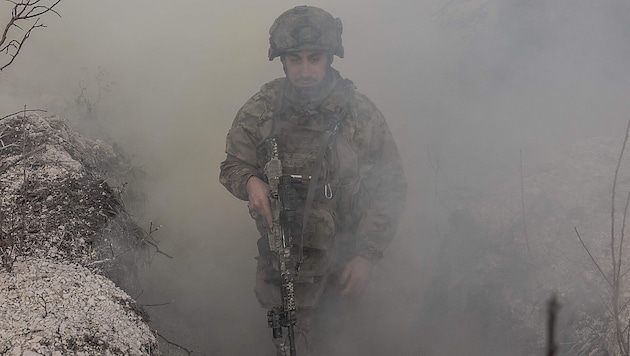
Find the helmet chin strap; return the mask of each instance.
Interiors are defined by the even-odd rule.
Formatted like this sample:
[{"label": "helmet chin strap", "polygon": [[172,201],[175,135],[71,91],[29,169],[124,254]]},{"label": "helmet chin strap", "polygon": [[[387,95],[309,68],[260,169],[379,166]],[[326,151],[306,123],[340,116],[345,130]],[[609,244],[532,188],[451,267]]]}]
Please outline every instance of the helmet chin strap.
[{"label": "helmet chin strap", "polygon": [[283,72],[285,73],[285,77],[287,74],[287,70],[285,58],[285,55],[284,54],[280,56],[281,64],[282,62]]}]

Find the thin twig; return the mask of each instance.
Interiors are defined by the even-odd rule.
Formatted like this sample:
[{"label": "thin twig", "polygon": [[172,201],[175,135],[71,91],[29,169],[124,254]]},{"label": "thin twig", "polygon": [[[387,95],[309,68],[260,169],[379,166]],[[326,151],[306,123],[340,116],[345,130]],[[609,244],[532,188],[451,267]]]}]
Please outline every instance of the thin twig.
[{"label": "thin twig", "polygon": [[525,211],[524,194],[524,189],[523,168],[523,164],[522,149],[519,150],[520,164],[520,175],[521,195],[521,199],[522,219],[523,231],[525,238],[528,255],[531,259],[532,257],[529,242],[529,237],[527,231],[527,227]]},{"label": "thin twig", "polygon": [[[9,61],[0,67],[0,72],[12,64],[19,54],[22,48],[34,29],[46,27],[45,25],[40,23],[40,16],[50,12],[60,16],[60,14],[54,9],[62,0],[56,0],[52,5],[48,6],[39,4],[41,0],[28,0],[19,2],[11,0],[6,0],[14,4],[9,21],[5,25],[0,38],[0,52],[3,52],[10,57]],[[35,19],[34,23],[29,28],[20,39],[9,39],[9,33],[13,27],[18,29],[24,31],[20,25],[21,21],[29,21]]]},{"label": "thin twig", "polygon": [[616,269],[615,246],[615,201],[617,182],[622,160],[629,134],[630,126],[630,119],[627,126],[624,139],[616,167],[614,177],[612,188],[611,211],[611,251],[612,255],[613,271],[617,270]]},{"label": "thin twig", "polygon": [[622,251],[625,223],[628,206],[628,199],[626,202],[623,219],[622,229],[618,254],[618,259],[616,259],[615,254],[615,199],[618,176],[629,135],[630,129],[630,119],[627,125],[624,139],[615,171],[612,189],[611,208],[611,252],[613,279],[614,284],[613,288],[612,305],[614,313],[613,315],[615,324],[616,337],[619,350],[623,356],[627,356],[630,345],[623,340],[623,333],[621,330],[621,324],[619,312],[620,275],[620,267],[622,255]]},{"label": "thin twig", "polygon": [[171,302],[163,302],[165,303],[149,304],[138,304],[139,306],[144,307],[150,307],[163,306],[171,304]]},{"label": "thin twig", "polygon": [[428,157],[429,164],[433,171],[434,175],[434,191],[436,202],[433,211],[435,215],[434,219],[435,223],[435,227],[437,236],[441,239],[442,236],[440,227],[438,207],[439,207],[439,186],[438,188],[439,180],[439,168],[440,170],[439,162],[439,158],[433,146],[431,146],[427,153]]},{"label": "thin twig", "polygon": [[579,239],[579,240],[594,264],[597,268],[604,279],[607,282],[611,289],[615,287],[614,286],[606,275],[603,271],[602,269],[596,261],[588,248],[585,244],[581,236],[578,231],[577,227],[574,227],[574,229]]},{"label": "thin twig", "polygon": [[41,295],[38,294],[39,298],[43,301],[42,302],[41,304],[44,309],[44,316],[43,314],[42,318],[46,318],[48,314],[47,308],[47,304],[45,298]]},{"label": "thin twig", "polygon": [[2,162],[0,162],[0,174],[7,170],[9,168],[15,165],[24,159],[29,157],[43,150],[47,147],[43,146],[39,147],[34,149],[25,154],[24,154],[17,158],[13,161],[8,163]]},{"label": "thin twig", "polygon": [[622,225],[618,257],[617,272],[616,271],[618,281],[621,280],[621,276],[622,256],[623,246],[625,238],[625,230],[628,211],[628,210],[630,203],[630,192],[627,196],[625,204]]},{"label": "thin twig", "polygon": [[1,118],[0,117],[0,121],[18,114],[28,112],[47,112],[46,110],[38,109],[30,109],[28,110],[21,110],[5,116]]},{"label": "thin twig", "polygon": [[164,256],[172,259],[174,257],[162,251],[157,244],[153,242],[148,240],[149,239],[144,239],[146,240],[142,241],[153,246],[156,248],[156,253],[158,253],[164,255]]},{"label": "thin twig", "polygon": [[178,344],[171,341],[165,337],[160,333],[158,331],[154,331],[158,336],[167,342],[167,343],[180,349],[187,353],[189,356],[193,354],[194,353],[198,353],[202,355],[206,355],[204,353],[188,349]]}]

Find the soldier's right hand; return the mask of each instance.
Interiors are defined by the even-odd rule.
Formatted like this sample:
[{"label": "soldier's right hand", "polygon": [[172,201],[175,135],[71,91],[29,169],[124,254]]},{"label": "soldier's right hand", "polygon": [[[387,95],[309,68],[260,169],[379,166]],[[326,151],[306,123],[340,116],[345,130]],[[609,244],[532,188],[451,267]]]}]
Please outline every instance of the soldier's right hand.
[{"label": "soldier's right hand", "polygon": [[248,206],[250,214],[253,219],[262,220],[264,225],[268,227],[272,226],[272,218],[269,197],[270,189],[269,185],[256,176],[251,176],[247,182],[247,189],[249,201]]}]

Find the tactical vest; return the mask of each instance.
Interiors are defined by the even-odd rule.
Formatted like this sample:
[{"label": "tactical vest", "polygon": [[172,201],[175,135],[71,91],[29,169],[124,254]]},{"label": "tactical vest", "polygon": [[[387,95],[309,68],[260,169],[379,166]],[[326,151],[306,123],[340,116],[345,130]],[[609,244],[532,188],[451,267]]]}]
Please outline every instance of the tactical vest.
[{"label": "tactical vest", "polygon": [[[319,113],[306,116],[293,113],[285,113],[274,122],[274,135],[278,145],[278,150],[283,169],[283,174],[296,178],[295,186],[300,202],[297,221],[307,224],[303,226],[298,226],[297,230],[303,233],[298,239],[293,241],[294,247],[292,253],[298,260],[300,268],[298,272],[299,277],[314,277],[326,274],[332,266],[334,259],[334,253],[335,231],[337,223],[335,219],[337,182],[333,180],[335,176],[331,165],[329,147],[322,147],[322,145],[328,146],[329,142],[323,142],[325,136],[330,137],[336,125],[336,118],[327,117]],[[314,192],[312,202],[307,200],[308,188],[313,183]],[[316,182],[311,183],[317,169],[320,173]],[[322,159],[318,160],[318,154],[319,150],[324,150]],[[332,131],[326,135],[327,129]],[[305,212],[308,216],[304,217]]]},{"label": "tactical vest", "polygon": [[[258,163],[262,168],[269,158],[268,142],[272,137],[278,145],[278,153],[282,163],[283,175],[290,175],[297,179],[295,186],[299,196],[298,223],[304,221],[303,215],[305,210],[310,211],[305,228],[301,224],[293,230],[303,232],[302,236],[294,237],[291,257],[300,265],[297,281],[309,284],[320,284],[323,277],[329,274],[335,263],[338,242],[337,238],[340,222],[339,210],[346,206],[348,192],[356,192],[354,186],[358,186],[357,174],[353,174],[350,184],[352,188],[348,189],[348,182],[343,179],[343,170],[357,170],[356,156],[345,139],[339,132],[332,134],[327,142],[322,142],[327,131],[335,130],[343,123],[345,115],[351,115],[351,104],[354,97],[353,84],[345,80],[337,90],[342,92],[334,95],[317,111],[298,110],[292,107],[283,107],[280,101],[273,103],[267,116],[273,121],[271,127],[265,123],[269,132],[265,134],[266,138],[258,147]],[[310,208],[306,209],[307,192],[317,165],[320,165],[320,173]],[[312,295],[302,297],[297,293],[298,304],[309,306]],[[318,160],[318,152],[326,144],[323,159]],[[342,160],[355,162],[347,164],[354,167],[342,167]],[[278,262],[272,258],[271,264],[276,271]],[[340,156],[354,156],[354,159],[344,159]],[[262,234],[266,231],[259,228]],[[322,289],[313,287],[308,289]]]}]

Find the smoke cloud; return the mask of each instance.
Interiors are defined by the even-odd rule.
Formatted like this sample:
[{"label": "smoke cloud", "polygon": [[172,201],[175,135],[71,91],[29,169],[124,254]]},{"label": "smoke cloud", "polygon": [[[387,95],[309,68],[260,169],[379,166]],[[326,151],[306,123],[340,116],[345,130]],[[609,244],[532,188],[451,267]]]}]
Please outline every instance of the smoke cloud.
[{"label": "smoke cloud", "polygon": [[[416,334],[434,322],[420,317],[425,293],[431,288],[442,234],[448,227],[449,213],[504,180],[519,174],[519,156],[527,163],[538,161],[560,147],[596,135],[610,135],[623,129],[629,117],[630,71],[626,70],[630,51],[630,4],[626,1],[524,0],[334,1],[312,1],[343,20],[346,57],[332,64],[369,96],[384,114],[399,145],[410,186],[407,205],[398,235],[375,271],[374,280],[363,303],[370,315],[362,334],[372,354],[439,355],[445,341],[420,339]],[[85,1],[63,1],[57,9],[61,17],[49,16],[44,21],[48,27],[34,32],[16,63],[0,75],[0,105],[7,114],[28,106],[70,119],[81,133],[105,138],[121,146],[146,173],[140,184],[147,198],[135,213],[140,221],[162,226],[154,235],[173,260],[157,254],[144,277],[146,290],[139,298],[140,304],[171,303],[163,307],[148,307],[156,325],[173,341],[209,355],[249,355],[271,345],[271,333],[266,324],[266,311],[259,307],[253,293],[257,233],[244,203],[235,199],[218,183],[218,163],[224,159],[225,135],[237,110],[263,83],[283,75],[280,63],[267,61],[268,28],[279,14],[298,4],[288,1],[263,2],[248,0],[223,2],[191,1]],[[11,7],[8,3],[0,5],[3,20]]]}]

